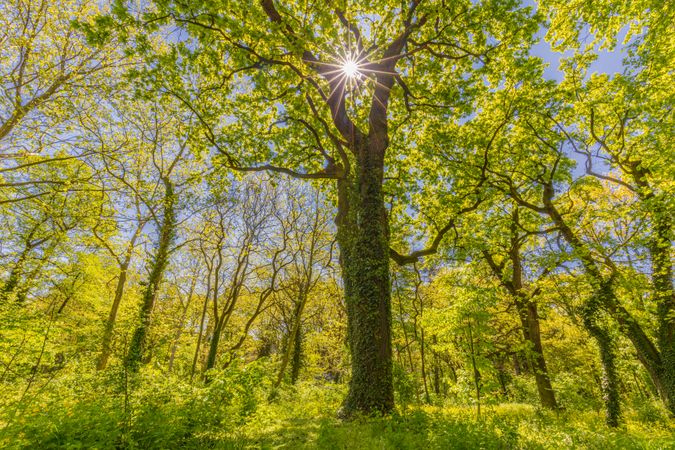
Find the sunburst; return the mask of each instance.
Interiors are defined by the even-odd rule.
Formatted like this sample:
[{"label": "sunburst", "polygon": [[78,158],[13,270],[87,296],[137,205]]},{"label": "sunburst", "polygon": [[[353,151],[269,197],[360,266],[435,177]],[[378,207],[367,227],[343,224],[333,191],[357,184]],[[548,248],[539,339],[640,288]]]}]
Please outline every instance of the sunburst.
[{"label": "sunburst", "polygon": [[[338,52],[325,48],[326,54],[330,55],[325,62],[317,62],[323,69],[321,73],[333,82],[328,97],[333,99],[335,95],[344,102],[348,101],[346,94],[355,95],[352,99],[362,96],[367,85],[378,86],[383,86],[378,80],[378,75],[396,75],[396,72],[383,70],[381,64],[392,58],[372,58],[378,50],[377,46],[365,51],[359,40],[354,46],[349,38],[341,46],[337,46]],[[381,103],[377,97],[373,97],[373,101]]]},{"label": "sunburst", "polygon": [[360,76],[359,66],[357,62],[351,59],[348,59],[342,62],[342,68],[341,66],[342,71],[347,77],[352,78],[359,78]]}]

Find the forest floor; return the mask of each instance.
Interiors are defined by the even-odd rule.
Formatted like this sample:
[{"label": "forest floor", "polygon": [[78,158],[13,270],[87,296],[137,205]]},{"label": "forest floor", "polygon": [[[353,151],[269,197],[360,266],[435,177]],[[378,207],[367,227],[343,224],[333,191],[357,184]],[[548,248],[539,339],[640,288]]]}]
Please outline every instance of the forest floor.
[{"label": "forest floor", "polygon": [[270,401],[268,389],[262,389],[257,378],[249,375],[235,379],[218,379],[206,388],[149,379],[133,391],[117,392],[106,389],[90,390],[103,379],[93,378],[74,385],[67,380],[56,381],[29,401],[10,402],[7,395],[0,400],[0,447],[33,449],[66,448],[95,448],[166,449],[170,448],[275,449],[564,449],[675,449],[675,423],[657,412],[626,410],[621,427],[614,429],[606,428],[601,412],[591,410],[554,413],[521,403],[505,403],[483,406],[479,418],[475,406],[415,405],[400,407],[395,415],[379,418],[365,418],[344,422],[335,417],[345,390],[343,386],[302,383],[296,388],[284,388]]},{"label": "forest floor", "polygon": [[483,407],[481,417],[476,417],[476,407],[461,406],[411,406],[389,417],[364,419],[344,423],[336,418],[332,408],[306,409],[309,403],[287,402],[267,406],[267,412],[255,416],[239,430],[239,435],[231,442],[232,448],[347,449],[558,449],[566,448],[587,449],[675,449],[675,423],[654,423],[647,425],[627,416],[620,428],[612,430],[605,426],[602,415],[597,412],[550,413],[526,404],[508,403]]},{"label": "forest floor", "polygon": [[600,418],[588,414],[555,418],[535,411],[530,405],[514,404],[503,404],[489,409],[481,419],[475,420],[475,410],[468,408],[412,408],[407,414],[378,419],[371,419],[347,423],[340,422],[330,417],[305,418],[279,417],[262,424],[256,421],[240,430],[241,435],[234,441],[224,443],[223,448],[248,448],[367,449],[556,449],[566,448],[593,449],[675,449],[675,428],[646,427],[635,423],[629,423],[615,431],[607,429]]}]

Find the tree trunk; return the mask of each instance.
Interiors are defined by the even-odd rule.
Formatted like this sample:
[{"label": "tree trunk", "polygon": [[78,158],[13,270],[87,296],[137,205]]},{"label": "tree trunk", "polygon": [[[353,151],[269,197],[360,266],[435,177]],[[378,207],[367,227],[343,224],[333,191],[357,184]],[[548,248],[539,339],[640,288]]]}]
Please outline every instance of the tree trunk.
[{"label": "tree trunk", "polygon": [[519,354],[514,352],[513,357],[513,362],[514,372],[516,376],[520,376],[522,374],[522,370],[520,360]]},{"label": "tree trunk", "polygon": [[[220,338],[221,336],[225,321],[222,315],[215,323],[211,340],[209,344],[209,349],[204,369],[205,372],[215,367]],[[208,381],[208,377],[205,377],[205,381]]]},{"label": "tree trunk", "polygon": [[116,287],[115,294],[109,315],[105,325],[102,341],[101,352],[97,361],[96,369],[101,370],[105,369],[112,349],[112,339],[114,327],[120,304],[123,297],[125,285],[126,284],[127,272],[130,261],[130,251],[127,257],[121,266]]},{"label": "tree trunk", "polygon": [[520,319],[525,342],[529,344],[526,356],[530,366],[533,371],[540,401],[543,407],[556,410],[558,406],[548,372],[542,346],[539,320],[536,303],[521,298],[517,300],[518,315]]},{"label": "tree trunk", "polygon": [[509,396],[507,385],[507,374],[504,367],[504,361],[501,356],[495,364],[495,367],[497,371],[498,380],[500,384],[501,392],[502,397],[506,400],[508,400]]},{"label": "tree trunk", "polygon": [[46,241],[46,237],[33,242],[33,237],[38,230],[42,222],[41,223],[37,223],[32,227],[24,241],[25,245],[9,275],[7,280],[0,290],[0,304],[7,302],[14,297],[15,292],[19,286],[20,279],[24,274],[24,270],[26,262],[32,250]]},{"label": "tree trunk", "polygon": [[[398,300],[399,313],[398,316],[401,328],[404,338],[404,344],[403,350],[405,350],[405,355],[407,355],[410,373],[416,371],[412,355],[412,344],[407,332],[406,325],[404,318],[405,316],[402,302],[401,297],[398,291],[396,296]],[[405,358],[399,357],[399,361],[402,367],[405,369]],[[397,346],[397,352],[400,353],[401,349]]]},{"label": "tree trunk", "polygon": [[198,332],[198,337],[195,351],[192,363],[190,377],[191,382],[195,372],[200,350],[204,329],[204,325],[209,301],[210,287],[210,282],[211,272],[209,269],[208,277],[208,281],[206,293],[201,314],[200,324]]},{"label": "tree trunk", "polygon": [[647,246],[651,257],[653,295],[657,306],[658,329],[657,340],[660,352],[660,363],[658,367],[658,380],[653,376],[652,370],[648,369],[660,396],[672,415],[675,416],[675,290],[673,286],[672,247],[673,229],[672,214],[663,198],[658,195],[651,186],[647,176],[648,172],[636,164],[629,172],[638,187],[637,193],[640,199],[650,211],[652,226],[652,235]]},{"label": "tree trunk", "polygon": [[172,182],[166,177],[162,177],[165,189],[163,218],[159,230],[159,240],[155,256],[151,264],[151,268],[147,283],[144,290],[140,314],[140,321],[133,335],[125,363],[128,368],[133,372],[138,370],[146,349],[147,334],[149,330],[151,315],[160,285],[168,262],[169,250],[173,239],[175,224],[175,201]]},{"label": "tree trunk", "polygon": [[26,248],[19,257],[16,263],[12,269],[6,283],[5,283],[0,291],[0,303],[5,303],[14,297],[13,295],[17,289],[21,275],[22,275],[26,259],[31,248],[27,247]]},{"label": "tree trunk", "polygon": [[657,313],[659,325],[657,337],[661,355],[663,376],[659,394],[673,416],[675,416],[675,292],[673,288],[672,247],[671,243],[672,229],[671,219],[666,211],[657,211],[653,218],[654,224],[654,235],[649,245],[652,268],[652,278],[654,297],[657,307]]},{"label": "tree trunk", "polygon": [[[611,284],[604,279],[587,249],[564,221],[559,212],[555,209],[550,200],[545,200],[546,211],[559,228],[562,235],[578,254],[586,273],[589,277],[594,290],[591,298],[583,308],[582,317],[585,327],[598,344],[603,371],[602,387],[606,413],[606,424],[611,427],[618,426],[621,413],[615,357],[612,340],[607,330],[597,323],[597,316],[601,305],[606,306],[611,303],[616,303]],[[638,356],[640,356],[641,350],[637,344]]]},{"label": "tree trunk", "polygon": [[619,423],[621,412],[620,399],[618,385],[618,376],[616,366],[616,358],[613,343],[609,332],[597,322],[597,316],[600,305],[598,296],[603,293],[595,292],[582,310],[582,317],[585,327],[598,344],[603,373],[601,384],[603,399],[605,406],[605,419],[608,426],[613,427],[617,427]]},{"label": "tree trunk", "polygon": [[420,333],[420,347],[421,369],[421,373],[423,381],[423,385],[425,394],[425,399],[426,403],[430,404],[431,402],[427,381],[426,375],[425,348],[424,330],[425,329],[421,328]]},{"label": "tree trunk", "polygon": [[295,384],[297,382],[302,364],[302,354],[303,332],[301,325],[299,323],[295,337],[293,345],[293,354],[291,362],[290,377],[291,384]]},{"label": "tree trunk", "polygon": [[338,228],[337,239],[341,251],[340,260],[344,282],[348,322],[348,334],[352,357],[352,371],[348,394],[341,414],[349,418],[354,412],[386,414],[394,408],[391,337],[391,301],[389,263],[389,238],[388,221],[382,193],[384,147],[379,150],[370,146],[357,146],[359,158],[356,179],[342,179],[337,182],[339,195],[337,224]]},{"label": "tree trunk", "polygon": [[[433,383],[434,393],[438,396],[440,393],[440,380],[441,376],[440,369],[440,363],[438,353],[432,349],[433,361]],[[432,335],[432,344],[435,345],[437,344],[437,339],[436,335]]]},{"label": "tree trunk", "polygon": [[172,371],[175,359],[175,357],[184,328],[184,324],[187,316],[187,312],[191,303],[196,285],[197,277],[196,273],[191,282],[190,288],[186,302],[181,314],[171,348],[168,366],[168,372]]},{"label": "tree trunk", "polygon": [[[295,354],[301,349],[295,349],[296,346],[300,347],[302,338],[298,336],[301,332],[302,315],[307,301],[309,285],[304,283],[299,288],[300,297],[293,314],[291,327],[288,335],[284,353],[281,362],[275,385],[276,388],[281,384],[288,364],[293,356],[293,364],[295,364],[295,359],[299,357],[299,354]],[[299,370],[298,366],[295,370]],[[296,381],[292,381],[294,385]],[[299,358],[297,363],[299,364]]]},{"label": "tree trunk", "polygon": [[477,406],[477,417],[480,418],[481,412],[481,375],[476,363],[476,359],[474,343],[472,328],[470,318],[467,323],[468,327],[468,332],[469,346],[472,366],[473,376],[474,385],[476,394]]},{"label": "tree trunk", "polygon": [[[237,286],[232,286],[230,294],[230,300],[220,315],[215,315],[215,307],[214,310],[215,322],[206,362],[204,369],[205,372],[215,367],[220,340],[223,332],[229,322],[237,302],[238,297],[239,295]],[[216,291],[214,291],[214,305],[216,302]],[[204,376],[207,383],[209,380],[208,376]],[[246,325],[250,327],[250,322]]]},{"label": "tree trunk", "polygon": [[[533,298],[534,294],[529,295],[525,293],[521,255],[521,248],[523,244],[518,226],[519,216],[519,211],[517,207],[513,210],[510,232],[510,242],[509,257],[512,267],[512,272],[510,280],[506,280],[502,264],[498,265],[491,254],[485,250],[483,254],[494,274],[513,297],[521,324],[524,341],[529,345],[526,356],[528,365],[534,374],[539,397],[542,407],[550,409],[557,409],[558,407],[546,364],[541,338],[540,325],[536,302]],[[516,375],[520,374],[520,366],[515,365]],[[518,355],[514,355],[514,363],[518,362]]]},{"label": "tree trunk", "polygon": [[529,341],[533,344],[532,363],[537,387],[542,406],[552,409],[557,409],[558,406],[556,401],[554,391],[550,379],[543,352],[543,348],[541,338],[539,320],[536,303],[530,301],[527,306],[527,324]]},{"label": "tree trunk", "polygon": [[16,286],[15,291],[15,302],[19,304],[24,304],[31,289],[36,280],[38,280],[44,267],[49,261],[60,242],[59,234],[49,240],[49,245],[44,248],[41,257],[31,271],[25,274],[24,277],[25,281]]},{"label": "tree trunk", "polygon": [[[565,222],[562,216],[552,203],[551,198],[552,187],[548,187],[549,194],[544,200],[545,210],[560,230],[561,234],[568,243],[576,252],[596,292],[598,300],[618,323],[622,332],[631,342],[636,350],[638,358],[650,375],[662,399],[668,404],[672,405],[668,392],[675,389],[675,370],[666,370],[662,355],[637,321],[619,302],[611,285],[611,277],[608,281],[603,277],[590,252],[585,245]],[[675,345],[672,340],[665,345],[675,350]]]}]

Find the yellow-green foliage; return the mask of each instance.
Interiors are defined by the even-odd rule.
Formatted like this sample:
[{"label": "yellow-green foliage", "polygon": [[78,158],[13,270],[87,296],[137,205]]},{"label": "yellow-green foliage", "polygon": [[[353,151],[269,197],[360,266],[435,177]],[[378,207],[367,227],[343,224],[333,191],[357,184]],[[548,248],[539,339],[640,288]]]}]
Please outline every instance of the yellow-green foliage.
[{"label": "yellow-green foliage", "polygon": [[71,374],[53,381],[43,392],[20,404],[4,408],[0,420],[0,446],[7,448],[158,448],[252,448],[387,449],[556,449],[560,448],[599,449],[675,449],[675,426],[656,405],[641,403],[641,410],[630,410],[622,427],[611,431],[604,424],[602,414],[591,410],[554,413],[517,403],[485,407],[478,419],[473,408],[462,406],[414,406],[390,416],[378,418],[360,418],[344,423],[335,417],[345,393],[344,385],[322,386],[307,382],[283,389],[271,401],[268,395],[271,389],[270,362],[259,361],[244,367],[235,367],[213,374],[212,382],[206,386],[186,382],[151,371],[144,371],[138,380],[125,382],[124,372],[114,371],[98,375]]}]

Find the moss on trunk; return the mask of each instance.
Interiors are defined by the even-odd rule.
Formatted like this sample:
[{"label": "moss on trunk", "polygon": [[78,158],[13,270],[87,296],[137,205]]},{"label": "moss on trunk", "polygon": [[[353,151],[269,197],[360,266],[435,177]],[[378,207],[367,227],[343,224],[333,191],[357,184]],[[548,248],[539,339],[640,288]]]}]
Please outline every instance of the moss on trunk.
[{"label": "moss on trunk", "polygon": [[343,179],[338,182],[339,195],[338,214],[338,242],[341,252],[340,261],[343,275],[348,319],[348,338],[352,356],[352,373],[348,394],[341,413],[347,418],[356,413],[388,413],[394,408],[391,337],[391,299],[389,265],[389,242],[388,223],[382,193],[382,167],[366,156],[357,169],[359,175],[354,179]]},{"label": "moss on trunk", "polygon": [[150,324],[151,315],[158,290],[163,278],[164,272],[168,263],[169,250],[173,239],[175,228],[175,198],[173,190],[173,185],[169,179],[164,176],[163,180],[165,191],[162,220],[159,229],[159,238],[156,252],[150,264],[150,272],[143,293],[140,315],[140,320],[134,332],[125,362],[130,371],[137,371],[146,351],[146,342]]}]

